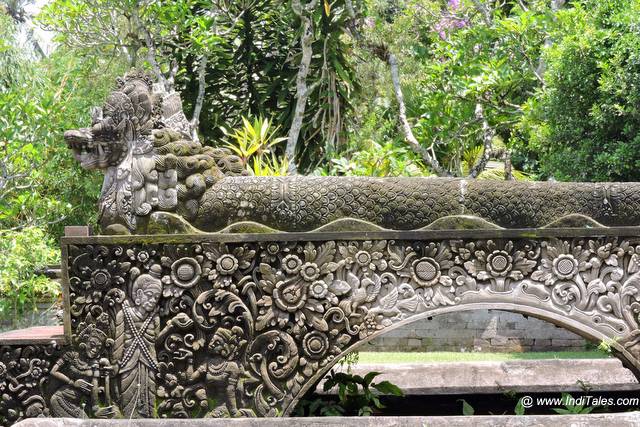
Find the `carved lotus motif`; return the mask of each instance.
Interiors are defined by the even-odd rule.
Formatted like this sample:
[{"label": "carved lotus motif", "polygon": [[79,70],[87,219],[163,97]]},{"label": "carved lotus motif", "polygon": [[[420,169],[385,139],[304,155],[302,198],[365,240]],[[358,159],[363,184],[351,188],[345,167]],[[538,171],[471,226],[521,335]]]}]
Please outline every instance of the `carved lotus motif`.
[{"label": "carved lotus motif", "polygon": [[99,293],[107,289],[123,285],[125,281],[123,274],[129,271],[130,263],[118,262],[115,258],[110,258],[110,252],[108,248],[103,246],[93,246],[89,245],[84,248],[84,251],[78,254],[74,261],[74,268],[70,275],[70,284],[72,288],[77,290],[82,288]]},{"label": "carved lotus motif", "polygon": [[217,244],[203,244],[204,256],[208,261],[204,263],[203,275],[206,275],[207,279],[214,282],[214,288],[230,288],[232,291],[237,292],[236,286],[233,283],[240,280],[243,276],[243,272],[247,270],[252,265],[256,252],[255,250],[245,246],[237,246],[230,250],[228,246],[223,243]]},{"label": "carved lotus motif", "polygon": [[311,262],[307,262],[300,267],[300,274],[303,279],[308,282],[311,282],[317,279],[320,275],[320,269],[317,264]]},{"label": "carved lotus motif", "polygon": [[319,299],[325,298],[328,293],[328,284],[321,280],[315,280],[309,287],[309,295],[314,298]]},{"label": "carved lotus motif", "polygon": [[289,282],[288,283],[283,281],[276,284],[276,285],[273,291],[273,300],[276,306],[285,312],[294,313],[304,307],[307,299],[307,286],[304,284]]},{"label": "carved lotus motif", "polygon": [[[424,257],[413,262],[411,268],[411,273],[412,277],[420,286],[429,287],[439,283],[442,276],[441,270],[439,264],[432,258]],[[450,278],[448,282],[450,283]]]},{"label": "carved lotus motif", "polygon": [[287,255],[282,261],[282,266],[285,271],[289,274],[295,275],[299,272],[301,268],[303,263],[301,259],[296,255]]},{"label": "carved lotus motif", "polygon": [[384,251],[387,244],[386,240],[377,241],[351,242],[347,244],[341,244],[338,248],[340,254],[348,265],[355,264],[365,271],[382,271],[386,270],[388,265],[384,257]]},{"label": "carved lotus motif", "polygon": [[493,241],[489,239],[483,247],[467,245],[467,251],[461,252],[461,256],[466,256],[470,247],[475,250],[474,256],[471,260],[464,262],[464,266],[471,275],[479,280],[498,279],[506,278],[516,280],[521,280],[532,271],[536,264],[536,261],[526,257],[525,251],[521,250],[514,250],[514,245],[512,241],[508,241],[501,248]]},{"label": "carved lotus motif", "polygon": [[236,272],[239,266],[239,261],[234,255],[230,254],[224,254],[216,260],[216,269],[220,274],[225,275],[230,275]]},{"label": "carved lotus motif", "polygon": [[[419,287],[430,287],[439,284],[446,286],[450,286],[452,282],[451,278],[443,274],[443,270],[450,268],[454,264],[451,260],[451,250],[444,244],[439,244],[431,243],[422,248],[423,257],[413,261],[410,266],[410,273],[413,280]],[[416,253],[408,252],[405,259],[408,261]]]},{"label": "carved lotus motif", "polygon": [[311,359],[317,360],[322,358],[326,355],[328,351],[330,346],[329,339],[325,333],[317,331],[312,331],[304,336],[302,342],[302,347],[305,354]]},{"label": "carved lotus motif", "polygon": [[565,241],[560,241],[554,245],[543,242],[543,247],[546,247],[547,256],[543,257],[537,271],[533,272],[531,276],[533,280],[544,282],[548,286],[553,286],[559,281],[569,281],[574,280],[579,273],[587,270],[591,265],[589,262],[590,253],[580,245],[571,246],[569,242]]}]

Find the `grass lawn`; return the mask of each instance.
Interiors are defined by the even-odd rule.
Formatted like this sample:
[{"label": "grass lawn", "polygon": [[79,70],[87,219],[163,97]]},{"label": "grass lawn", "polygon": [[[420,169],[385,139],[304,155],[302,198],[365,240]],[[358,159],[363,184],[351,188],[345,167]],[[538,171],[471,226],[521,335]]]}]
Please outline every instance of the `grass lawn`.
[{"label": "grass lawn", "polygon": [[568,351],[564,352],[535,352],[511,353],[453,352],[425,352],[421,353],[403,352],[359,352],[359,363],[379,364],[388,363],[410,363],[433,362],[454,362],[477,361],[497,361],[520,360],[559,359],[589,359],[604,358],[608,357],[605,353],[598,351],[585,351],[577,352]]}]

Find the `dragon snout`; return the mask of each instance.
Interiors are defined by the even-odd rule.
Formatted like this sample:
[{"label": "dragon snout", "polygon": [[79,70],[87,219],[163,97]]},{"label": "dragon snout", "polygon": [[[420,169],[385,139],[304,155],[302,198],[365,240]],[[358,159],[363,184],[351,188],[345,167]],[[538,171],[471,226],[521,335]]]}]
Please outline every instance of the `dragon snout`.
[{"label": "dragon snout", "polygon": [[82,147],[86,147],[93,141],[92,135],[90,129],[85,128],[81,129],[68,130],[64,132],[64,138],[69,148],[76,149],[81,149]]}]

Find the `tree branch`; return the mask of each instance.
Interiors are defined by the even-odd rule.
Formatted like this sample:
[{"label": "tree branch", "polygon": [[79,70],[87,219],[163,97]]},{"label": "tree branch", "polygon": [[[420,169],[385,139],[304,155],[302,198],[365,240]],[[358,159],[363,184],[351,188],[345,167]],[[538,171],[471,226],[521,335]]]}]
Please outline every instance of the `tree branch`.
[{"label": "tree branch", "polygon": [[422,158],[425,163],[439,176],[450,176],[450,173],[443,168],[434,155],[433,157],[426,148],[422,147],[415,137],[406,116],[406,108],[400,82],[398,66],[397,60],[394,54],[387,52],[387,61],[390,67],[396,100],[398,104],[398,115],[405,138],[411,149]]}]

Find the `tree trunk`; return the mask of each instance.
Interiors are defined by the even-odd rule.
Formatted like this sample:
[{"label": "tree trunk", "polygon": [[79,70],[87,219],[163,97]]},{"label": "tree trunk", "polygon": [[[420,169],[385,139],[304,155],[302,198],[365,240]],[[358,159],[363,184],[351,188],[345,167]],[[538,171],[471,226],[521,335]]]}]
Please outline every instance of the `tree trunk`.
[{"label": "tree trunk", "polygon": [[199,141],[198,131],[199,123],[199,119],[202,110],[206,88],[206,70],[208,62],[208,55],[204,54],[201,58],[198,70],[198,90],[191,122],[191,127],[192,139],[197,142]]},{"label": "tree trunk", "polygon": [[401,87],[397,59],[393,53],[387,52],[387,61],[390,67],[392,80],[396,99],[398,106],[398,115],[405,138],[411,149],[422,158],[425,163],[439,176],[450,176],[450,174],[441,166],[436,158],[432,156],[426,148],[422,147],[415,137],[406,116],[406,108]]},{"label": "tree trunk", "polygon": [[481,103],[477,103],[475,110],[476,119],[482,123],[483,152],[481,157],[475,165],[471,169],[469,173],[469,178],[476,178],[485,169],[490,157],[492,149],[492,142],[495,135],[494,129],[490,127],[484,113],[484,109]]},{"label": "tree trunk", "polygon": [[298,71],[296,81],[296,105],[292,122],[288,137],[285,154],[289,163],[288,174],[297,174],[297,168],[295,156],[297,150],[297,146],[304,118],[309,90],[307,83],[307,79],[313,52],[312,46],[313,40],[313,23],[310,15],[315,7],[317,6],[318,0],[314,0],[309,3],[303,8],[301,4],[300,0],[294,0],[292,3],[292,10],[298,15],[302,22],[303,30],[301,37],[302,57]]}]

